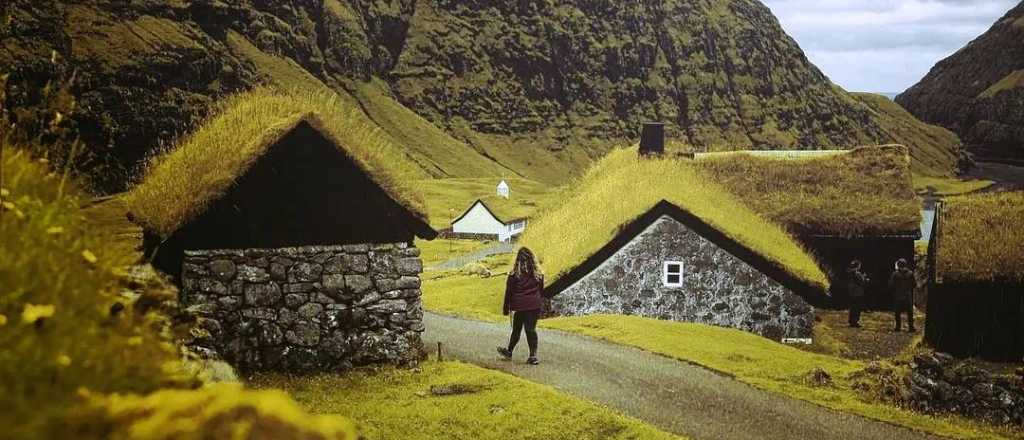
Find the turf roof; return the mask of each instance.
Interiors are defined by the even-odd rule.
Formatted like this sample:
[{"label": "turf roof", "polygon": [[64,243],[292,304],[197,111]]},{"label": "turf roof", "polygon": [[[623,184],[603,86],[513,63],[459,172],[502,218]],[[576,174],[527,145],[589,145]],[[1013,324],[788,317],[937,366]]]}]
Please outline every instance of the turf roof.
[{"label": "turf roof", "polygon": [[638,160],[636,147],[614,151],[598,162],[574,184],[559,206],[545,212],[534,220],[521,239],[522,245],[531,248],[539,258],[542,269],[552,284],[581,265],[616,238],[622,228],[649,212],[663,201],[686,211],[766,260],[772,265],[794,278],[825,292],[828,285],[827,277],[812,256],[781,228],[753,212],[727,190],[709,181],[702,175],[693,161],[669,158]]},{"label": "turf roof", "polygon": [[1024,222],[1024,192],[971,195],[947,199],[942,205],[935,245],[936,249],[936,274],[943,282],[1024,283],[1024,236],[1020,229]]},{"label": "turf roof", "polygon": [[351,159],[392,198],[426,224],[427,216],[422,196],[413,182],[421,173],[402,151],[377,135],[377,129],[352,116],[359,111],[346,105],[335,95],[328,92],[282,91],[260,88],[225,99],[220,106],[220,111],[195,132],[182,140],[175,148],[151,161],[141,182],[128,193],[127,201],[136,220],[165,238],[202,213],[213,202],[223,195],[268,149],[302,122],[309,123]]},{"label": "turf roof", "polygon": [[904,235],[917,235],[920,222],[920,203],[914,191],[909,156],[905,147],[896,145],[861,147],[845,153],[805,157],[761,156],[741,152],[700,157],[695,162],[710,178],[728,189],[753,210],[799,234],[856,237]]}]

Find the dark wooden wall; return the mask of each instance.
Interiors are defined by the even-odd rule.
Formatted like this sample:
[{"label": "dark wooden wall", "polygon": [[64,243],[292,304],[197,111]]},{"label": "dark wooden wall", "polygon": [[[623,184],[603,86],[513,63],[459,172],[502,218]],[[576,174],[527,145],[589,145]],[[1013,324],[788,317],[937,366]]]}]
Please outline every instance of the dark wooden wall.
[{"label": "dark wooden wall", "polygon": [[935,349],[961,357],[977,356],[994,361],[1024,361],[1024,286],[1003,284],[983,284],[933,283],[929,288],[925,341]]}]

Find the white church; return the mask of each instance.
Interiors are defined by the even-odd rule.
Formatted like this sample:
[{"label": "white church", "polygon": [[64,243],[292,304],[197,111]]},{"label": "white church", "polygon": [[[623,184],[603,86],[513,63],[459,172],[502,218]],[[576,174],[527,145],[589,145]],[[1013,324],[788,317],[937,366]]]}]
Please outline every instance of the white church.
[{"label": "white church", "polygon": [[480,199],[475,200],[466,211],[452,222],[452,234],[457,237],[472,237],[494,239],[503,242],[508,242],[523,232],[527,224],[527,218],[504,216],[500,215],[503,206],[510,203],[510,185],[503,179],[496,187],[496,197],[492,198],[492,207]]}]

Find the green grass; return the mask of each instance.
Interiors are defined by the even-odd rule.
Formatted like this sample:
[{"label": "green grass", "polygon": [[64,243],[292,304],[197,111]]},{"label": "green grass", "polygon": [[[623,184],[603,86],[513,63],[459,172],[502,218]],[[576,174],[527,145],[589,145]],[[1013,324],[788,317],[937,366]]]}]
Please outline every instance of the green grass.
[{"label": "green grass", "polygon": [[423,171],[410,161],[402,150],[380,135],[380,128],[361,120],[361,110],[346,105],[343,99],[332,92],[300,90],[282,92],[267,88],[261,88],[227,98],[221,104],[220,111],[197,131],[182,140],[177,147],[151,161],[141,182],[130,191],[127,201],[136,219],[166,237],[199,213],[226,191],[269,147],[301,120],[308,119],[310,115],[340,149],[370,175],[394,199],[426,219],[422,196],[414,180],[423,176]]},{"label": "green grass", "polygon": [[[7,146],[0,145],[3,149],[0,227],[0,346],[0,392],[3,397],[4,410],[0,412],[0,424],[12,438],[34,438],[44,436],[47,428],[56,426],[75,402],[75,391],[80,388],[101,392],[148,392],[175,381],[177,351],[159,331],[161,319],[153,314],[136,313],[131,303],[118,295],[123,288],[123,267],[136,259],[134,250],[86,221],[78,207],[89,199],[74,180],[50,171],[47,165]],[[110,307],[119,301],[128,307],[116,316],[110,316]]]},{"label": "green grass", "polygon": [[499,177],[485,177],[483,178],[454,178],[421,180],[417,183],[422,189],[426,202],[428,214],[435,228],[448,228],[456,217],[464,213],[476,199],[481,199],[499,216],[504,220],[522,217],[531,217],[542,207],[554,200],[559,191],[552,186],[523,178],[511,177],[505,178],[511,189],[511,197],[507,200],[496,196],[496,185],[503,179]]},{"label": "green grass", "polygon": [[943,206],[940,226],[936,267],[937,273],[944,281],[977,282],[1002,282],[1019,283],[1024,282],[1024,239],[1020,229],[1024,222],[1024,192],[1004,193],[961,196],[948,199]]},{"label": "green grass", "polygon": [[421,257],[424,267],[428,268],[453,258],[463,255],[469,254],[487,247],[493,244],[487,242],[475,240],[449,239],[438,238],[430,241],[418,239],[416,241],[416,246],[421,252]]},{"label": "green grass", "polygon": [[[753,334],[732,329],[692,323],[685,323],[622,315],[592,315],[588,316],[549,318],[541,321],[540,327],[577,333],[635,347],[716,370],[759,388],[834,409],[938,434],[959,438],[1022,438],[1021,434],[953,417],[932,417],[895,407],[863,394],[853,388],[855,381],[850,375],[866,367],[864,362],[810,352],[783,345]],[[423,290],[424,307],[430,311],[490,322],[507,322],[507,317],[500,315],[505,276],[482,278],[450,274],[425,279]],[[819,366],[834,378],[834,386],[822,387],[812,386],[805,381],[805,374]],[[842,342],[833,338],[819,342],[819,349],[842,350]],[[506,271],[510,263],[505,259],[491,262],[496,272]]]},{"label": "green grass", "polygon": [[616,150],[600,161],[575,184],[573,190],[561,195],[560,205],[546,211],[528,226],[521,239],[523,245],[531,248],[538,257],[549,282],[553,282],[592,255],[618,233],[619,228],[646,212],[661,200],[666,200],[690,212],[806,283],[826,289],[829,281],[813,258],[783,229],[751,211],[737,198],[702,174],[693,161],[666,158],[638,160],[636,148]]},{"label": "green grass", "polygon": [[924,195],[928,193],[930,189],[934,191],[934,195],[942,197],[960,195],[980,191],[994,185],[993,181],[980,179],[964,180],[946,177],[937,177],[914,174],[913,180],[915,191],[918,195]]},{"label": "green grass", "polygon": [[882,95],[867,93],[851,93],[853,97],[864,104],[870,109],[879,125],[891,138],[893,142],[908,146],[911,159],[911,169],[916,173],[938,176],[951,176],[957,163],[962,144],[958,136],[948,129],[935,125],[928,124],[918,119],[894,101]]},{"label": "green grass", "polygon": [[845,154],[822,158],[790,159],[778,159],[739,154],[704,159],[696,161],[710,179],[727,188],[754,211],[792,230],[843,236],[853,236],[917,231],[920,221],[920,202],[914,193],[906,148],[899,146],[859,148]]},{"label": "green grass", "polygon": [[[315,413],[339,414],[359,421],[360,432],[366,440],[401,439],[413,440],[454,439],[495,440],[518,439],[584,440],[589,439],[673,439],[677,437],[605,408],[561,393],[550,387],[529,382],[514,376],[461,363],[428,361],[415,370],[391,369],[375,372],[355,372],[344,375],[329,375],[294,377],[263,375],[253,379],[254,386],[280,388],[291,394],[306,409]],[[459,385],[479,390],[468,394],[437,396],[431,393],[431,386]]]},{"label": "green grass", "polygon": [[990,86],[979,95],[979,98],[990,98],[995,96],[1000,92],[1024,87],[1024,69],[1020,69],[1012,72]]}]

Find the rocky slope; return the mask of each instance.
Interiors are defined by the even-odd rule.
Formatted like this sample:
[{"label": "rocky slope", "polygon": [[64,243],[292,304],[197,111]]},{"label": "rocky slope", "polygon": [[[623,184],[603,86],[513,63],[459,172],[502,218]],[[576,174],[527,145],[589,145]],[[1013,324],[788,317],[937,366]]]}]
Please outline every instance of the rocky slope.
[{"label": "rocky slope", "polygon": [[[938,149],[955,156],[956,143],[904,138],[885,127],[884,115],[832,84],[803,54],[766,7],[755,0],[669,0],[655,4],[632,2],[457,0],[169,0],[45,2],[12,0],[4,12],[11,25],[0,27],[0,71],[11,72],[11,84],[23,87],[7,97],[15,109],[38,105],[38,96],[24,92],[74,68],[78,111],[72,115],[93,153],[111,163],[100,182],[107,191],[122,188],[133,167],[158,146],[193,128],[212,108],[218,97],[267,81],[284,86],[328,87],[337,91],[382,128],[382,134],[405,146],[429,176],[476,176],[512,173],[552,183],[563,182],[613,145],[635,141],[641,121],[667,121],[674,148],[699,149],[843,147],[874,143],[907,143],[913,148]],[[919,165],[928,172],[948,172],[953,162]]]},{"label": "rocky slope", "polygon": [[1024,160],[1024,2],[1012,9],[985,33],[951,56],[941,61],[918,83],[899,96],[895,100],[920,119],[946,127],[959,134],[967,148],[981,158],[1020,161]]}]

